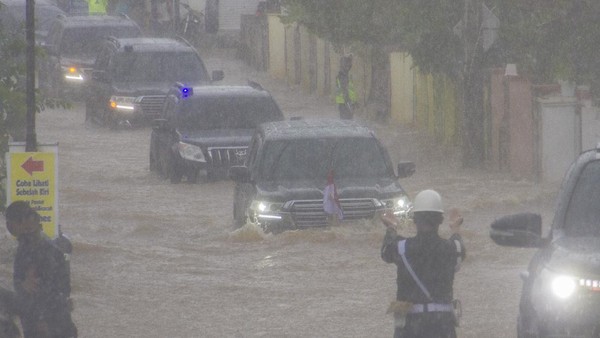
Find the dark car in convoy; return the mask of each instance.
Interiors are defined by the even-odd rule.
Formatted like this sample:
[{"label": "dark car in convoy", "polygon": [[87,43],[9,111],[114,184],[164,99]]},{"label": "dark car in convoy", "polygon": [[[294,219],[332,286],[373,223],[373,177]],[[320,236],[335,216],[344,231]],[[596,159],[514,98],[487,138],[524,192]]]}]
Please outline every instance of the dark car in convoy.
[{"label": "dark car in convoy", "polygon": [[86,120],[93,120],[111,127],[122,125],[144,124],[158,118],[162,110],[168,92],[177,81],[187,86],[204,85],[223,79],[223,72],[218,70],[209,75],[202,59],[196,49],[183,38],[142,38],[120,39],[111,37],[104,40],[102,47],[94,64],[91,78],[87,85],[85,98]]},{"label": "dark car in convoy", "polygon": [[548,236],[543,237],[541,215],[536,213],[522,213],[501,217],[491,224],[490,237],[498,244],[505,246],[539,248],[532,258],[526,271],[521,274],[523,282],[517,325],[517,337],[600,337],[600,146],[596,149],[583,152],[566,173],[557,197],[553,220]]},{"label": "dark car in convoy", "polygon": [[227,170],[234,165],[241,165],[246,158],[248,145],[257,126],[265,122],[284,120],[282,112],[270,93],[255,83],[247,86],[204,86],[188,87],[178,84],[168,96],[160,118],[154,121],[150,144],[150,170],[157,171],[177,184],[185,176],[189,182],[197,182],[200,171],[205,171],[208,179],[213,179],[227,176]]},{"label": "dark car in convoy", "polygon": [[324,209],[324,189],[327,184],[327,177],[332,169],[343,216],[343,222],[363,219],[374,220],[380,212],[391,211],[399,218],[407,216],[411,206],[410,200],[397,180],[414,174],[414,162],[405,162],[398,164],[396,174],[387,151],[370,129],[354,121],[331,119],[301,119],[280,122],[265,123],[259,126],[252,139],[248,151],[248,156],[243,165],[230,167],[229,176],[236,181],[234,194],[233,213],[236,225],[240,226],[246,223],[252,223],[260,226],[266,231],[278,232],[284,230],[326,226],[330,223]]},{"label": "dark car in convoy", "polygon": [[[22,35],[25,39],[26,17],[26,0],[2,0],[0,3],[0,24],[2,30]],[[34,3],[35,29],[35,38],[37,43],[43,42],[47,35],[53,21],[57,16],[66,14],[63,10],[57,6],[55,2],[47,0],[36,0]]]},{"label": "dark car in convoy", "polygon": [[71,16],[60,15],[54,19],[43,44],[47,55],[41,62],[40,73],[40,85],[48,94],[59,97],[65,94],[73,94],[75,98],[83,93],[85,83],[89,79],[91,70],[102,45],[102,42],[106,36],[121,37],[137,37],[143,34],[136,22],[124,15],[109,16],[111,15]]}]

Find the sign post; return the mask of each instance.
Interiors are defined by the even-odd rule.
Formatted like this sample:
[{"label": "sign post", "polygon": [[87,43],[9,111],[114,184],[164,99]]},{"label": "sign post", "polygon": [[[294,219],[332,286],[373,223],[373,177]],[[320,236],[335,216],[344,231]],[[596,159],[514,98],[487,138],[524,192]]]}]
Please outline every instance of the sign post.
[{"label": "sign post", "polygon": [[9,150],[6,154],[7,172],[7,205],[14,201],[21,200],[28,202],[34,210],[40,214],[44,232],[51,238],[57,238],[58,232],[58,144],[38,144],[38,152],[27,152],[25,143],[9,143]]}]

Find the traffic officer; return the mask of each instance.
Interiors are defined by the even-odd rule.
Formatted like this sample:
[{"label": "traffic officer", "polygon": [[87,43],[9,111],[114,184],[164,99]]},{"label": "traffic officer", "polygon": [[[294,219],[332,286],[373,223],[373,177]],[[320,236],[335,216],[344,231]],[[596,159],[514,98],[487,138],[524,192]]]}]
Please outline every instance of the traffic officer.
[{"label": "traffic officer", "polygon": [[357,97],[350,73],[352,66],[352,54],[341,57],[340,62],[340,69],[336,78],[336,84],[337,90],[335,100],[338,105],[339,114],[341,119],[353,119],[353,110],[357,102]]},{"label": "traffic officer", "polygon": [[5,214],[7,230],[18,239],[18,245],[14,263],[13,279],[16,303],[23,330],[23,337],[28,338],[49,337],[47,338],[70,338],[77,337],[77,330],[71,318],[72,304],[70,297],[71,288],[68,267],[64,254],[43,234],[39,214],[24,201],[15,201],[6,208]]},{"label": "traffic officer", "polygon": [[463,219],[455,208],[450,213],[450,229],[453,235],[447,240],[438,236],[438,228],[445,218],[441,196],[435,190],[424,190],[416,195],[413,206],[413,220],[417,230],[416,236],[407,238],[398,235],[396,231],[397,219],[392,215],[384,214],[381,219],[387,229],[381,251],[381,257],[385,262],[397,264],[397,301],[392,303],[390,312],[394,312],[395,318],[394,338],[447,338],[456,337],[455,325],[458,325],[455,310],[460,303],[453,298],[453,287],[454,275],[465,256],[465,251],[459,231]]}]

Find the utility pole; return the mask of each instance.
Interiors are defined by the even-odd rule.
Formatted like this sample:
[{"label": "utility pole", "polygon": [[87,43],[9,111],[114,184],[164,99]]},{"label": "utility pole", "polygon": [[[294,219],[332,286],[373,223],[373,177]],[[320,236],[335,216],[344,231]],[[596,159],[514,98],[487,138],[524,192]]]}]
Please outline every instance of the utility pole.
[{"label": "utility pole", "polygon": [[483,4],[482,0],[464,0],[464,15],[463,20],[464,30],[462,35],[464,52],[463,77],[463,101],[464,113],[463,124],[464,128],[463,137],[463,164],[467,167],[482,167],[485,157],[484,128],[483,78],[482,59],[483,50],[482,19],[482,10]]},{"label": "utility pole", "polygon": [[37,151],[37,141],[35,129],[35,56],[34,51],[35,47],[34,0],[26,0],[26,82],[26,104],[27,108],[26,123],[26,152],[33,152]]}]

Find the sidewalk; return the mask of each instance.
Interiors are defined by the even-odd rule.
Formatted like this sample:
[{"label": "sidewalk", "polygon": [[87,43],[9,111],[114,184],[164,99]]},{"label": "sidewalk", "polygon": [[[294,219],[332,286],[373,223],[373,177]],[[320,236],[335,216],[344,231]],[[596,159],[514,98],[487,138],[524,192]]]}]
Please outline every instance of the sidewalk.
[{"label": "sidewalk", "polygon": [[[413,196],[422,189],[433,188],[439,191],[453,205],[459,206],[465,211],[487,206],[505,203],[511,205],[543,200],[544,201],[553,200],[558,187],[524,180],[517,180],[503,173],[474,169],[463,169],[461,163],[459,148],[437,145],[430,137],[409,126],[392,123],[369,120],[358,114],[355,119],[369,126],[377,135],[387,148],[394,163],[401,161],[413,161],[416,165],[416,174],[401,181],[409,196]],[[253,70],[242,61],[235,58],[235,51],[225,50],[216,50],[204,59],[210,71],[220,68],[226,72],[223,84],[245,84],[249,80],[256,81],[272,93],[287,118],[298,116],[306,118],[313,117],[321,117],[338,118],[337,108],[330,98],[307,93],[299,86],[289,84],[285,81],[273,79],[268,73]]]}]

